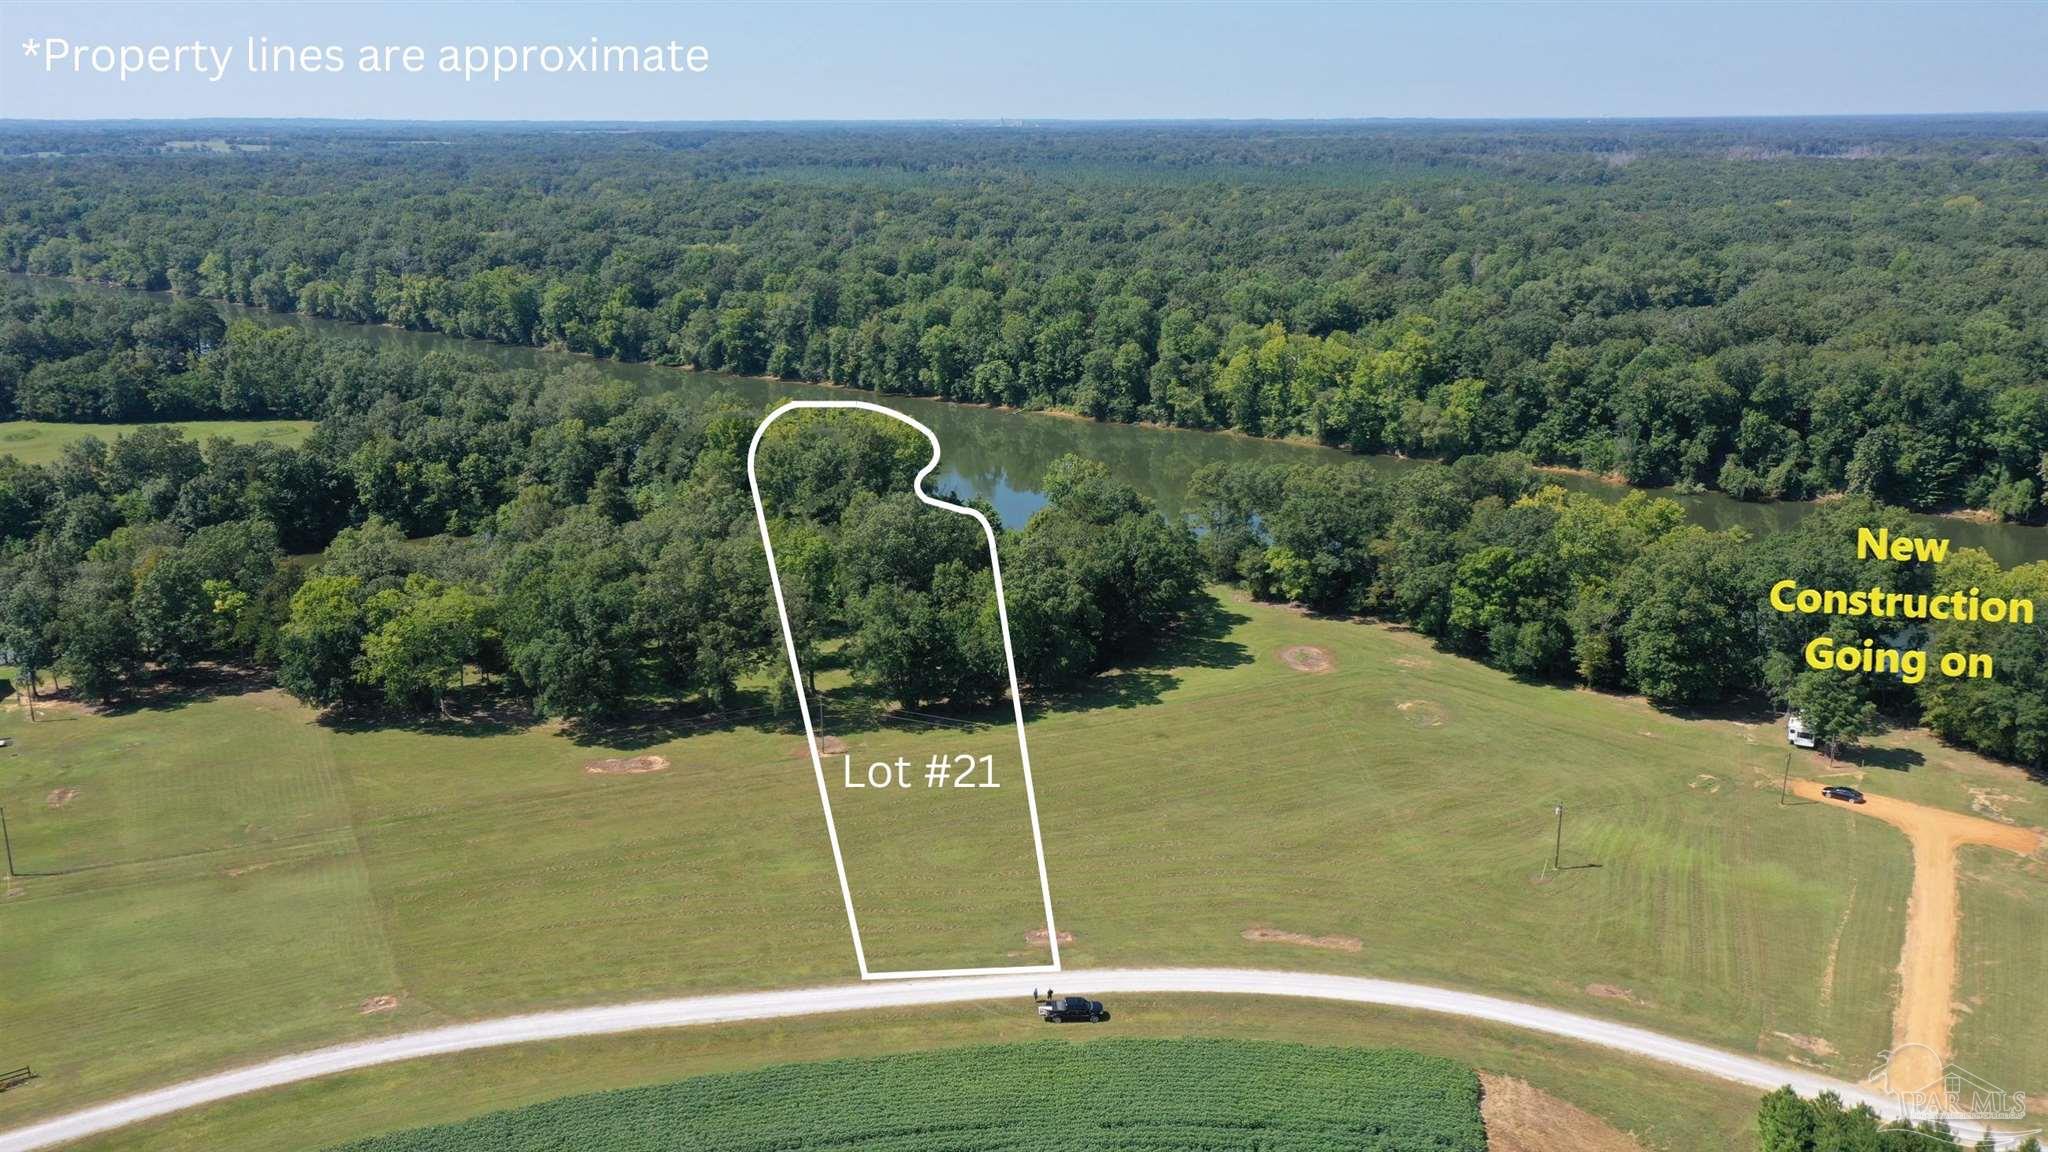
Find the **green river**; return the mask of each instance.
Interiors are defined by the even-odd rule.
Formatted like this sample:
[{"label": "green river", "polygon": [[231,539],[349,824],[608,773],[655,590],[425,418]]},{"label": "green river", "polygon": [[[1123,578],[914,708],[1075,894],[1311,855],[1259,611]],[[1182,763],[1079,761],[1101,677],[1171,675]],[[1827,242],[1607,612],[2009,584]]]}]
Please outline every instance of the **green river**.
[{"label": "green river", "polygon": [[[694,372],[657,365],[616,363],[570,354],[222,305],[227,314],[271,325],[286,325],[419,355],[438,350],[458,350],[513,368],[561,367],[578,362],[649,391],[728,392],[758,403],[804,398],[864,398],[902,411],[934,430],[943,446],[938,487],[991,501],[1007,525],[1018,526],[1043,502],[1037,487],[1049,462],[1072,452],[1105,463],[1118,477],[1136,486],[1168,514],[1179,513],[1188,479],[1204,464],[1227,461],[1352,463],[1387,475],[1419,465],[1415,461],[1387,456],[1360,456],[1311,444],[1263,440],[1233,434],[1105,423],[1057,414],[1002,410],[823,386]],[[1659,492],[1681,504],[1692,521],[1714,530],[1740,525],[1756,535],[1792,529],[1816,507],[1809,502],[1743,503],[1720,494]],[[2048,558],[2048,529],[1947,517],[1928,517],[1930,534],[1949,537],[1958,547],[1982,547],[2007,565]],[[128,293],[133,290],[12,275],[5,279],[40,292]],[[1552,481],[1567,488],[1618,500],[1627,487],[1583,476],[1554,473]]]}]

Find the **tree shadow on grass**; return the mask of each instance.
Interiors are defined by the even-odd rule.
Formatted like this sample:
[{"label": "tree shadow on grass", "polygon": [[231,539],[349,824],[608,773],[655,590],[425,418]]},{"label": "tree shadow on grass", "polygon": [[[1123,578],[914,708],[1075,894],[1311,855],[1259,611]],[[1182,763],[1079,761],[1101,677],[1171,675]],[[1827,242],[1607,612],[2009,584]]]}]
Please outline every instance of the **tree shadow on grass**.
[{"label": "tree shadow on grass", "polygon": [[[703,702],[632,709],[613,716],[577,719],[565,725],[564,732],[575,745],[634,751],[698,735],[750,727],[771,731],[780,726],[781,713],[767,690],[744,690],[736,693],[722,708]],[[793,707],[788,710],[793,722],[796,714]]]},{"label": "tree shadow on grass", "polygon": [[1103,708],[1129,708],[1159,703],[1165,693],[1181,684],[1180,668],[1226,669],[1254,663],[1254,655],[1245,645],[1231,638],[1235,629],[1251,619],[1212,597],[1205,597],[1187,615],[1182,625],[1155,647],[1066,690],[1026,695],[1032,713],[1085,711]]},{"label": "tree shadow on grass", "polygon": [[322,713],[318,722],[334,731],[355,734],[379,731],[403,731],[417,734],[477,738],[506,735],[530,728],[540,721],[525,701],[494,690],[474,687],[448,694],[441,712],[417,712],[368,703],[346,703],[333,706]]},{"label": "tree shadow on grass", "polygon": [[[164,673],[145,683],[131,688],[116,699],[93,706],[98,715],[121,716],[142,712],[172,711],[213,699],[239,696],[273,687],[274,679],[265,671],[232,665],[199,664],[174,674]],[[60,692],[38,693],[38,703],[45,701],[87,703],[67,689]]]},{"label": "tree shadow on grass", "polygon": [[1839,762],[1853,764],[1859,767],[1878,768],[1895,771],[1909,771],[1926,763],[1926,757],[1916,749],[1906,748],[1855,745],[1840,749]]}]

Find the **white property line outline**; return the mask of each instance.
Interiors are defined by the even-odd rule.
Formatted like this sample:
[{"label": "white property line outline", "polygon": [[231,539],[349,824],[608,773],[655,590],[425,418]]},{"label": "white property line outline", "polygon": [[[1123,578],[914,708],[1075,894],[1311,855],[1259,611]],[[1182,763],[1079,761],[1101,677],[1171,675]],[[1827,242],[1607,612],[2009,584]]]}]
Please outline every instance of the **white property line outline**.
[{"label": "white property line outline", "polygon": [[[772,411],[759,423],[748,448],[747,475],[796,694],[799,704],[861,979],[866,980],[903,979],[1062,971],[1059,948],[1016,669],[995,534],[989,520],[978,510],[940,500],[926,493],[923,483],[939,464],[942,449],[935,433],[916,419],[888,407],[862,400],[791,400]],[[1011,699],[1051,959],[1050,964],[875,972],[869,970],[840,845],[807,693],[803,689],[802,673],[756,472],[757,451],[768,428],[785,414],[802,409],[864,410],[885,416],[916,428],[931,445],[931,458],[913,479],[912,488],[919,501],[934,508],[970,517],[979,525],[987,541]]]}]

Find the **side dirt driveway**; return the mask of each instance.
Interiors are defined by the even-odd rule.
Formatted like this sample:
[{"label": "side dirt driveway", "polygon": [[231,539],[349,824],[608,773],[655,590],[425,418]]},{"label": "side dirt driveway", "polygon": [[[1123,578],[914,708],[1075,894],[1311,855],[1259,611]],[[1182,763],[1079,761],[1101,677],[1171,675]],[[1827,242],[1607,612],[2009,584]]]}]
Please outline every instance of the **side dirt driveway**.
[{"label": "side dirt driveway", "polygon": [[1905,832],[1913,848],[1914,869],[1901,967],[1901,993],[1894,1020],[1891,1084],[1908,1090],[1933,1083],[1951,1055],[1950,1036],[1955,1017],[1954,996],[1958,975],[1959,894],[1957,852],[1962,845],[1985,845],[2028,856],[2044,849],[2041,831],[1866,793],[1866,804],[1854,805],[1824,798],[1820,781],[1792,780],[1793,791],[1801,797],[1886,821]]}]

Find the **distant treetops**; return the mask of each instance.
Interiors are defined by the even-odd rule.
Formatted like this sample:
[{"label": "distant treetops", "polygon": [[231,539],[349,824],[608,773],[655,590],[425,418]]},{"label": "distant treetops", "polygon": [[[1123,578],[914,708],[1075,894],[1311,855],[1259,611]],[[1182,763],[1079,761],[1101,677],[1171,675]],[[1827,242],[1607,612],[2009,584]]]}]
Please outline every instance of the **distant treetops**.
[{"label": "distant treetops", "polygon": [[[163,129],[0,129],[0,204],[0,266],[303,313],[603,356],[1204,428],[1443,458],[1506,451],[1646,484],[1719,489],[1745,500],[1856,493],[1916,509],[1963,505],[2022,521],[2048,516],[2048,216],[2042,212],[2039,119],[1630,125],[1624,146],[1607,126],[1181,126],[561,132],[266,129],[263,152],[189,161],[156,155]],[[54,323],[0,336],[0,409],[49,420],[302,411],[268,379],[279,337],[229,337],[252,352],[192,388],[168,386],[163,333],[88,352]]]}]

